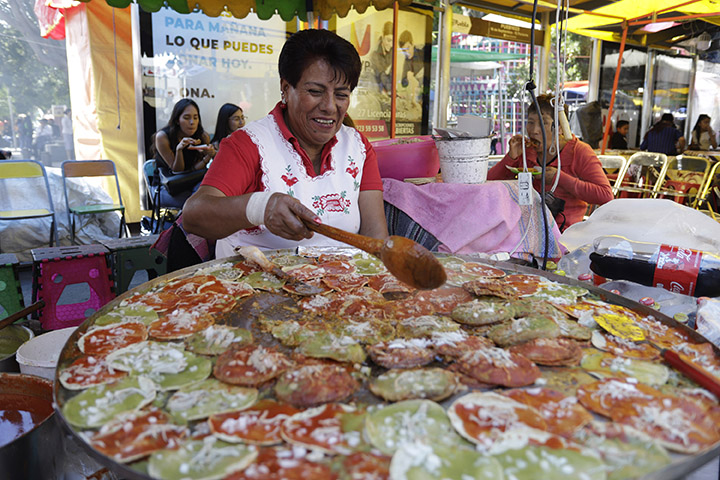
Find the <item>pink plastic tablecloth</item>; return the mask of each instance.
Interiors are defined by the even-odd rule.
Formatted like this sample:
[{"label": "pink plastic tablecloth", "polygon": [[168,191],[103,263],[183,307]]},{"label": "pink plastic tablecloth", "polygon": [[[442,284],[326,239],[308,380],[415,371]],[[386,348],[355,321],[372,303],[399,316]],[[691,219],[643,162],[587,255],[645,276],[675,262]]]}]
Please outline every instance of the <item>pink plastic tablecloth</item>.
[{"label": "pink plastic tablecloth", "polygon": [[[516,181],[493,181],[478,185],[435,183],[416,185],[387,178],[383,180],[384,190],[384,200],[406,213],[418,224],[433,235],[442,243],[438,250],[453,253],[466,253],[481,252],[486,253],[509,252],[512,256],[526,258],[528,254],[542,258],[544,247],[543,225],[539,196],[536,192],[532,206],[519,206],[518,201],[518,187]],[[559,242],[560,232],[548,210],[547,216],[550,228],[548,258],[557,258],[563,255],[564,249]]]}]

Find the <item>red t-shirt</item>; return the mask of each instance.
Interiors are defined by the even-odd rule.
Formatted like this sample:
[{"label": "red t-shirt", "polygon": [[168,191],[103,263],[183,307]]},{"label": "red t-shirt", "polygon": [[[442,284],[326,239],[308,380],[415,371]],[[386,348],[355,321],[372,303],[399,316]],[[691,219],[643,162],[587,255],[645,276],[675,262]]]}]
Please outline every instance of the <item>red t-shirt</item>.
[{"label": "red t-shirt", "polygon": [[[221,141],[219,150],[203,180],[202,185],[214,186],[228,196],[237,196],[262,190],[261,183],[260,155],[257,147],[246,132],[242,130],[237,130]],[[382,181],[379,173],[376,154],[372,146],[364,135],[360,134],[366,149],[366,155],[360,187],[360,191],[369,190],[383,190]],[[275,119],[284,138],[290,143],[300,156],[309,176],[316,176],[310,159],[295,137],[288,128],[284,120],[283,111],[286,107],[282,103],[278,103],[270,113]],[[338,142],[334,136],[322,149],[320,176],[330,168],[331,153],[333,146]]]}]

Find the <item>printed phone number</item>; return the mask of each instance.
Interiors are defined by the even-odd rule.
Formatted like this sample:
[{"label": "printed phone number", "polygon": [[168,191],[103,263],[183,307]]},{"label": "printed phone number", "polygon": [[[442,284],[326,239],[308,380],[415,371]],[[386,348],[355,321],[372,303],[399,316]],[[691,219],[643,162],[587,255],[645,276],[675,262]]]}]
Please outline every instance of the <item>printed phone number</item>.
[{"label": "printed phone number", "polygon": [[384,125],[358,125],[357,127],[358,131],[363,132],[361,133],[369,132],[373,132],[377,133],[386,131],[386,129]]}]

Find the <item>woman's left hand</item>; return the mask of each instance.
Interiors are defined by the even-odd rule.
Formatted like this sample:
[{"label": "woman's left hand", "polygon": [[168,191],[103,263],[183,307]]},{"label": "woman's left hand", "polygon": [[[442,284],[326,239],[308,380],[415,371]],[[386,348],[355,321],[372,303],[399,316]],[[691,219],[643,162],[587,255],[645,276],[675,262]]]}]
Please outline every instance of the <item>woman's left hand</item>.
[{"label": "woman's left hand", "polygon": [[557,168],[553,167],[547,166],[545,170],[545,184],[547,185],[551,185],[555,180],[555,176],[557,173]]}]

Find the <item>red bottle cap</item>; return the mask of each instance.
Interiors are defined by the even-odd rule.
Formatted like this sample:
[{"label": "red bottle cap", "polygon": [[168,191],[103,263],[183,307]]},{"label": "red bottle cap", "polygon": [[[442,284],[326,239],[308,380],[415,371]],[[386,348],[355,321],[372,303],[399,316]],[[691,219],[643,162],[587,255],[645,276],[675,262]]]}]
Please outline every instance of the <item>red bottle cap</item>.
[{"label": "red bottle cap", "polygon": [[652,306],[655,304],[655,300],[651,297],[644,297],[640,299],[639,302],[640,303],[647,306]]},{"label": "red bottle cap", "polygon": [[578,276],[578,280],[583,281],[591,281],[593,277],[593,274],[589,273],[583,273]]}]

